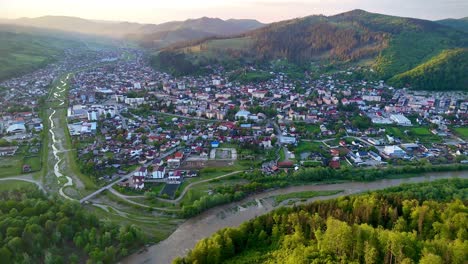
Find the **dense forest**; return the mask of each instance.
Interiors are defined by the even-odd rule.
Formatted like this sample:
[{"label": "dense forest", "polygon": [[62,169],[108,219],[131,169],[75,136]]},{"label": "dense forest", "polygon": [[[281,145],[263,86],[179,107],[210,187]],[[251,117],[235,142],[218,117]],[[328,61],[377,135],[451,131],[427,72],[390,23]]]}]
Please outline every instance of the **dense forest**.
[{"label": "dense forest", "polygon": [[199,241],[186,257],[175,259],[174,263],[291,263],[427,263],[435,264],[442,263],[466,263],[468,259],[468,179],[452,179],[428,183],[399,186],[382,191],[318,202],[292,208],[282,208],[245,223],[237,228],[227,228],[219,231],[210,237]]},{"label": "dense forest", "polygon": [[398,75],[390,79],[390,83],[397,85],[401,87],[410,84],[412,88],[428,90],[468,90],[468,49],[455,49],[451,50],[445,50],[430,60],[409,71]]},{"label": "dense forest", "polygon": [[93,263],[112,263],[129,254],[129,250],[135,249],[142,246],[145,240],[145,236],[136,226],[127,226],[121,227],[112,223],[100,221],[96,216],[87,212],[79,203],[55,199],[50,199],[37,189],[30,187],[0,193],[0,263],[82,263],[86,262]]}]

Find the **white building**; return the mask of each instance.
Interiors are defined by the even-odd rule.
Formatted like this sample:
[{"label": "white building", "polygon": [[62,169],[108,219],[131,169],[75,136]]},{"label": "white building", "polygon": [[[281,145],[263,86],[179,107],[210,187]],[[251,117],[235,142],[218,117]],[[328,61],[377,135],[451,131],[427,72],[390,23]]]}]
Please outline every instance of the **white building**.
[{"label": "white building", "polygon": [[404,126],[410,126],[412,125],[410,120],[403,115],[401,114],[392,114],[390,117],[390,119],[396,123],[396,124]]},{"label": "white building", "polygon": [[161,166],[157,166],[155,165],[154,164],[152,173],[148,174],[148,176],[154,179],[163,179],[165,176],[166,171],[165,167]]},{"label": "white building", "polygon": [[390,157],[403,158],[405,155],[406,157],[406,152],[402,149],[400,147],[393,145],[395,146],[385,146],[384,151],[383,149],[383,154]]},{"label": "white building", "polygon": [[7,129],[7,133],[24,133],[26,132],[26,128],[24,124],[14,124],[10,125]]},{"label": "white building", "polygon": [[241,110],[235,114],[235,119],[238,120],[240,119],[247,120],[250,118],[248,117],[252,114],[249,111],[245,110]]}]

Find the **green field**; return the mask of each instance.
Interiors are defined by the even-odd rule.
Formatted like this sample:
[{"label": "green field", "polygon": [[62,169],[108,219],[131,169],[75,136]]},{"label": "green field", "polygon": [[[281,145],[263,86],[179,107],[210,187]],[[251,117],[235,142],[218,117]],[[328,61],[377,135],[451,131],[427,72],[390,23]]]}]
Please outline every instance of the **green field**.
[{"label": "green field", "polygon": [[297,155],[304,152],[323,152],[325,147],[321,142],[320,142],[301,141],[300,141],[298,145],[294,150]]},{"label": "green field", "polygon": [[0,177],[15,176],[20,175],[21,173],[21,167],[23,162],[23,158],[18,156],[13,156],[15,157],[1,157],[0,160]]},{"label": "green field", "polygon": [[23,181],[10,180],[6,181],[0,181],[0,192],[4,191],[8,191],[13,189],[17,189],[25,187],[29,187],[33,186],[35,187],[37,186],[32,183],[27,182]]},{"label": "green field", "polygon": [[41,170],[41,158],[38,156],[28,156],[23,159],[23,165],[27,165],[31,166],[31,171],[37,171]]},{"label": "green field", "polygon": [[397,138],[399,138],[404,142],[412,142],[418,140],[422,143],[438,143],[442,141],[441,137],[432,134],[428,127],[392,127],[385,127],[387,134],[391,135]]},{"label": "green field", "polygon": [[461,127],[459,128],[455,128],[453,129],[456,135],[457,135],[463,139],[466,140],[468,140],[468,127]]}]

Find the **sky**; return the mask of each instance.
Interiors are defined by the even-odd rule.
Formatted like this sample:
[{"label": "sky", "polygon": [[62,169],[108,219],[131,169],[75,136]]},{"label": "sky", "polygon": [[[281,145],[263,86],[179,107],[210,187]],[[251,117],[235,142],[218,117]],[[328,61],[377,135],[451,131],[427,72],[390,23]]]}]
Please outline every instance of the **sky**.
[{"label": "sky", "polygon": [[367,11],[393,15],[412,17],[434,20],[446,18],[459,18],[468,16],[468,0],[293,0],[289,1],[285,0],[0,0],[0,18],[37,17],[47,15],[75,16],[89,19],[123,21],[146,23],[156,23],[193,18],[198,18],[204,16],[226,19],[233,18],[241,18],[256,19],[265,23],[316,14],[331,15],[355,9],[363,9]]}]

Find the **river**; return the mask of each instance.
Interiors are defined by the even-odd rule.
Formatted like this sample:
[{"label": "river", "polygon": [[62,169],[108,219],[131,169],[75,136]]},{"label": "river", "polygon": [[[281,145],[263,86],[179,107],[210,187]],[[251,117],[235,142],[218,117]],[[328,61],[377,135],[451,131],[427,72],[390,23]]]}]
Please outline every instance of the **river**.
[{"label": "river", "polygon": [[[191,248],[193,248],[198,241],[213,234],[218,230],[227,227],[235,227],[246,221],[253,219],[257,216],[265,214],[280,207],[274,207],[267,198],[276,195],[296,192],[307,191],[345,190],[338,194],[329,196],[315,197],[307,200],[307,203],[313,201],[330,199],[351,194],[382,189],[400,185],[404,183],[416,183],[434,181],[439,179],[456,178],[468,178],[468,171],[458,171],[456,172],[440,172],[428,173],[423,176],[400,179],[386,179],[370,182],[351,182],[335,184],[296,186],[264,192],[250,196],[242,201],[221,206],[210,209],[199,215],[189,219],[181,225],[166,239],[155,245],[149,247],[147,251],[140,253],[136,253],[122,260],[121,263],[136,264],[163,264],[170,263],[175,257],[186,255]],[[241,207],[248,201],[256,201],[256,205],[245,207]]]}]

